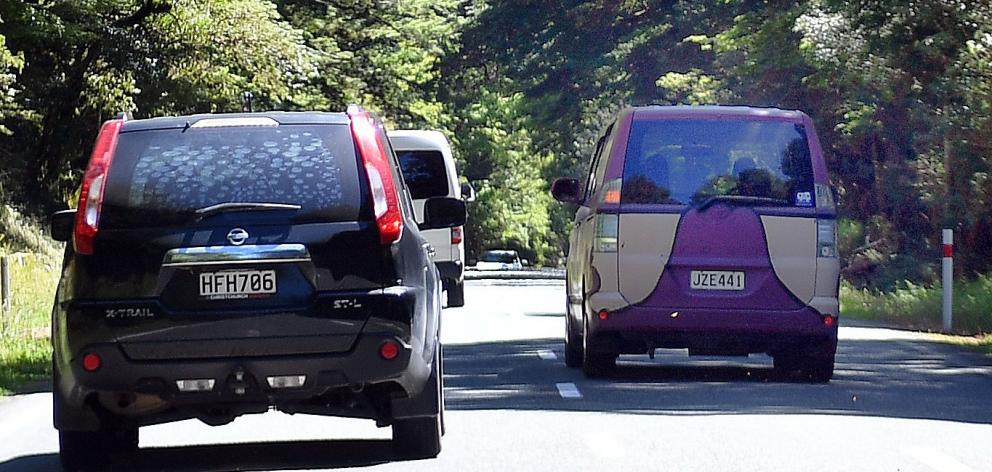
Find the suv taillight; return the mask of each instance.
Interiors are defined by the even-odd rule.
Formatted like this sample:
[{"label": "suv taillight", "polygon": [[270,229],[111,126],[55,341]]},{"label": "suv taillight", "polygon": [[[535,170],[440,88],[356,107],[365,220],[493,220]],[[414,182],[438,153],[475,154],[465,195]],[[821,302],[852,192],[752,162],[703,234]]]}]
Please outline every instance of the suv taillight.
[{"label": "suv taillight", "polygon": [[114,156],[119,134],[124,122],[123,120],[110,120],[103,124],[98,135],[91,157],[82,181],[74,228],[74,248],[77,253],[90,256],[94,251],[94,239],[97,234],[107,176]]},{"label": "suv taillight", "polygon": [[451,244],[460,244],[463,239],[462,233],[463,229],[461,226],[451,228]]},{"label": "suv taillight", "polygon": [[403,230],[402,215],[399,208],[399,198],[392,174],[391,167],[384,142],[383,133],[371,114],[357,106],[351,106],[348,110],[352,133],[363,161],[372,195],[373,208],[382,244],[387,245],[399,240]]}]

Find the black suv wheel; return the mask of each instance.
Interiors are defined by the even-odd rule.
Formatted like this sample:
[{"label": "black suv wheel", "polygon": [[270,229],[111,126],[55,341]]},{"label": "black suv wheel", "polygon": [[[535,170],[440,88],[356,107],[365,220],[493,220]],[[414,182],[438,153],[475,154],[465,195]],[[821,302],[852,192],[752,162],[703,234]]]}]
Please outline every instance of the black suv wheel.
[{"label": "black suv wheel", "polygon": [[440,349],[437,349],[432,367],[430,379],[421,394],[430,394],[435,396],[440,409],[438,414],[430,416],[394,420],[392,427],[392,432],[394,447],[401,456],[411,458],[430,458],[435,457],[441,452],[441,438],[444,432],[443,421],[443,403],[441,359]]}]

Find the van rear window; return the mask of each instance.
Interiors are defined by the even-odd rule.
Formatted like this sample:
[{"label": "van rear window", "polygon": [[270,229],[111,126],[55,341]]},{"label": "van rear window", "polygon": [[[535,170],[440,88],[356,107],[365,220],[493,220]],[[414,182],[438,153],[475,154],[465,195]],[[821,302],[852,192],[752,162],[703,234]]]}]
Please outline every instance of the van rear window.
[{"label": "van rear window", "polygon": [[432,197],[448,195],[448,180],[444,161],[442,153],[438,151],[397,151],[404,179],[410,190],[413,199],[424,199]]},{"label": "van rear window", "polygon": [[728,120],[660,120],[656,121],[634,121],[626,154],[621,199],[621,203],[658,204],[694,204],[713,196],[731,195],[768,198],[781,201],[784,206],[814,207],[812,162],[805,129],[799,124],[778,121]]},{"label": "van rear window", "polygon": [[297,204],[303,208],[292,214],[293,222],[358,220],[362,202],[355,151],[349,127],[345,125],[282,125],[277,127],[262,127],[152,130],[124,133],[120,136],[105,194],[101,227],[150,226],[181,223],[193,217],[197,209],[228,202]]}]

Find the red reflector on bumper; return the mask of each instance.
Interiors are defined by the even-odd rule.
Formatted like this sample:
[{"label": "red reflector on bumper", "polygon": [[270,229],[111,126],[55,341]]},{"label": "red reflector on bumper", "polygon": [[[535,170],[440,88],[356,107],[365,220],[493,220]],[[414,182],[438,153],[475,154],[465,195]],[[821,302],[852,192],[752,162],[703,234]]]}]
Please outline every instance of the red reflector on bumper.
[{"label": "red reflector on bumper", "polygon": [[83,356],[82,364],[85,371],[91,372],[95,371],[99,369],[102,363],[101,359],[97,354],[89,353]]},{"label": "red reflector on bumper", "polygon": [[828,327],[831,327],[835,325],[836,321],[837,320],[833,317],[828,315],[823,317],[823,324]]},{"label": "red reflector on bumper", "polygon": [[397,358],[400,351],[400,347],[398,343],[394,341],[385,341],[380,347],[379,353],[382,358],[386,360],[393,360]]},{"label": "red reflector on bumper", "polygon": [[609,313],[606,309],[599,311],[598,316],[600,320],[604,321],[608,319],[609,317]]}]

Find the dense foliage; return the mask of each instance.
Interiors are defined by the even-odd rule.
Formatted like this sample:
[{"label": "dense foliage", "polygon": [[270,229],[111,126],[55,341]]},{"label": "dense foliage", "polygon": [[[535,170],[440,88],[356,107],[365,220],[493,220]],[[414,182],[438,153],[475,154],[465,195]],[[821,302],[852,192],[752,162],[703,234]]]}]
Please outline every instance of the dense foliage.
[{"label": "dense foliage", "polygon": [[800,109],[813,116],[827,151],[828,164],[842,198],[842,241],[848,278],[860,285],[891,289],[899,280],[931,281],[941,227],[955,227],[959,238],[959,266],[965,275],[992,270],[992,8],[987,0],[687,0],[671,2],[640,0],[393,0],[0,0],[0,193],[35,212],[48,211],[70,200],[98,123],[123,109],[139,116],[242,109],[244,92],[252,92],[254,109],[341,109],[355,101],[380,112],[393,128],[428,127],[448,132],[465,175],[480,190],[467,231],[470,255],[492,246],[513,246],[540,263],[557,264],[563,252],[571,210],[550,201],[547,182],[556,175],[581,174],[597,135],[620,106],[645,103],[744,104]]}]

